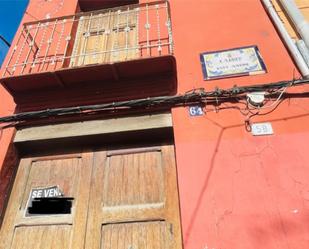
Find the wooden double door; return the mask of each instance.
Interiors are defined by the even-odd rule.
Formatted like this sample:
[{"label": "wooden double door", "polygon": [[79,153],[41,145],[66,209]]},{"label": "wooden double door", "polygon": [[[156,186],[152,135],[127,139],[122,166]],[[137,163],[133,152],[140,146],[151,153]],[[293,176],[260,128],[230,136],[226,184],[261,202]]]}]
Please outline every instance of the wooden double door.
[{"label": "wooden double door", "polygon": [[[21,160],[15,180],[0,232],[0,249],[76,249],[80,248],[125,249],[178,249],[182,247],[181,238],[179,208],[174,149],[173,145],[164,145],[162,146],[140,147],[133,146],[123,149],[107,150],[45,157],[27,158]],[[70,213],[60,214],[28,215],[29,197],[33,189],[48,188],[56,185],[62,192],[64,196],[73,198]]]}]

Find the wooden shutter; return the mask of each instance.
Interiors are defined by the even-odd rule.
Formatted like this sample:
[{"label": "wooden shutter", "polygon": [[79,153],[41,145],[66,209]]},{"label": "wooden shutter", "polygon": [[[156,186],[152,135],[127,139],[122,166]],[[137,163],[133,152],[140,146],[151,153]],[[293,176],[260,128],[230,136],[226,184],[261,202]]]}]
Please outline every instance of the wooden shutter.
[{"label": "wooden shutter", "polygon": [[112,24],[111,31],[112,29],[110,40],[111,40],[108,47],[113,51],[110,58],[110,62],[120,62],[134,59],[138,57],[138,24],[138,13],[139,15],[138,9],[132,9],[128,8],[128,9],[120,11],[116,11],[114,14],[114,21]]},{"label": "wooden shutter", "polygon": [[[82,155],[72,155],[60,157],[54,157],[31,159],[22,159],[17,174],[0,233],[0,249],[43,248],[51,248],[55,249],[70,248],[84,248],[84,237],[86,225],[86,217],[88,205],[90,182],[90,176],[92,165],[92,153],[86,153]],[[47,215],[42,215],[26,217],[26,212],[28,200],[31,189],[36,188],[48,187],[49,186],[58,185],[65,195],[74,198],[71,214]]]},{"label": "wooden shutter", "polygon": [[118,62],[136,58],[138,57],[138,33],[137,26],[139,13],[138,9],[134,9],[126,8],[128,9],[111,10],[97,14],[91,14],[80,17],[76,35],[75,36],[75,41],[70,66],[79,66],[100,63]]},{"label": "wooden shutter", "polygon": [[163,146],[161,147],[154,147],[140,148],[102,152],[96,152],[94,161],[93,186],[90,194],[89,219],[87,228],[86,243],[86,248],[123,249],[139,249],[143,248],[152,249],[165,249],[181,248],[181,240],[177,185],[173,146]]}]

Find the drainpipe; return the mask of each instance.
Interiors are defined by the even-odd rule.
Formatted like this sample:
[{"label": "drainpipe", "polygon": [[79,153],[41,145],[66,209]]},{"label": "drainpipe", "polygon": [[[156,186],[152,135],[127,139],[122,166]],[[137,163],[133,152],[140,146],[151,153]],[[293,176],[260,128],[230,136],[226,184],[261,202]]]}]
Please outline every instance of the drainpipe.
[{"label": "drainpipe", "polygon": [[296,43],[296,45],[298,49],[302,55],[304,59],[307,64],[308,68],[309,66],[309,51],[304,41],[302,40],[297,40]]},{"label": "drainpipe", "polygon": [[293,23],[298,33],[304,41],[307,47],[309,47],[309,25],[308,23],[295,3],[294,0],[279,0],[281,4]]},{"label": "drainpipe", "polygon": [[277,29],[285,43],[289,51],[300,71],[303,77],[308,78],[309,78],[309,69],[307,65],[294,42],[291,38],[277,13],[273,6],[272,2],[269,0],[262,0],[263,3],[270,16],[274,23],[277,28]]}]

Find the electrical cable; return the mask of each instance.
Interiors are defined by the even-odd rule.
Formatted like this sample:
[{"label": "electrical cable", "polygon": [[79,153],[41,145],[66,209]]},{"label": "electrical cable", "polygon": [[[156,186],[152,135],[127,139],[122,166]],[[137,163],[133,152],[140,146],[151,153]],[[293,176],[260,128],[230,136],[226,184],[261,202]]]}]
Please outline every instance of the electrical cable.
[{"label": "electrical cable", "polygon": [[11,44],[1,35],[0,34],[0,39],[9,47],[11,47]]},{"label": "electrical cable", "polygon": [[[181,95],[152,97],[140,99],[115,102],[103,104],[79,106],[62,108],[48,109],[37,111],[19,113],[10,116],[0,117],[0,123],[17,122],[24,122],[30,120],[42,119],[52,117],[61,117],[69,115],[86,115],[101,112],[108,112],[118,110],[128,110],[140,108],[148,108],[161,107],[168,108],[180,106],[187,106],[195,104],[213,104],[216,108],[217,112],[220,104],[224,102],[232,102],[240,103],[241,100],[246,100],[246,93],[261,91],[267,92],[271,94],[275,93],[281,90],[282,91],[277,99],[274,103],[279,102],[286,90],[283,88],[293,87],[306,84],[309,84],[309,79],[300,79],[302,80],[283,81],[272,83],[239,87],[235,86],[229,89],[223,89],[217,88],[213,91],[206,92],[203,88],[191,90]],[[246,110],[252,111],[257,109],[251,108],[248,105]],[[268,106],[269,107],[274,106],[272,105]]]}]

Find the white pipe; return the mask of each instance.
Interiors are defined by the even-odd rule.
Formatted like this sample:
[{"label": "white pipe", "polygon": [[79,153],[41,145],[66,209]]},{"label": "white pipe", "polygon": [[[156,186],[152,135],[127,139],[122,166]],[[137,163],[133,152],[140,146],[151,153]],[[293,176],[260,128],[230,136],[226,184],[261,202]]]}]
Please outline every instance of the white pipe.
[{"label": "white pipe", "polygon": [[302,38],[304,41],[307,47],[309,47],[309,25],[308,23],[295,3],[294,0],[280,0],[280,2],[286,12],[290,18],[294,25],[298,33]]},{"label": "white pipe", "polygon": [[308,78],[309,78],[309,70],[307,65],[295,44],[289,35],[276,11],[273,6],[271,1],[269,0],[262,0],[263,3],[274,23],[277,28],[277,29],[285,43],[291,54],[301,73],[303,77]]},{"label": "white pipe", "polygon": [[309,52],[307,47],[304,41],[302,40],[297,40],[296,43],[296,45],[298,49],[302,55],[304,59],[307,64],[308,68],[309,66]]}]

